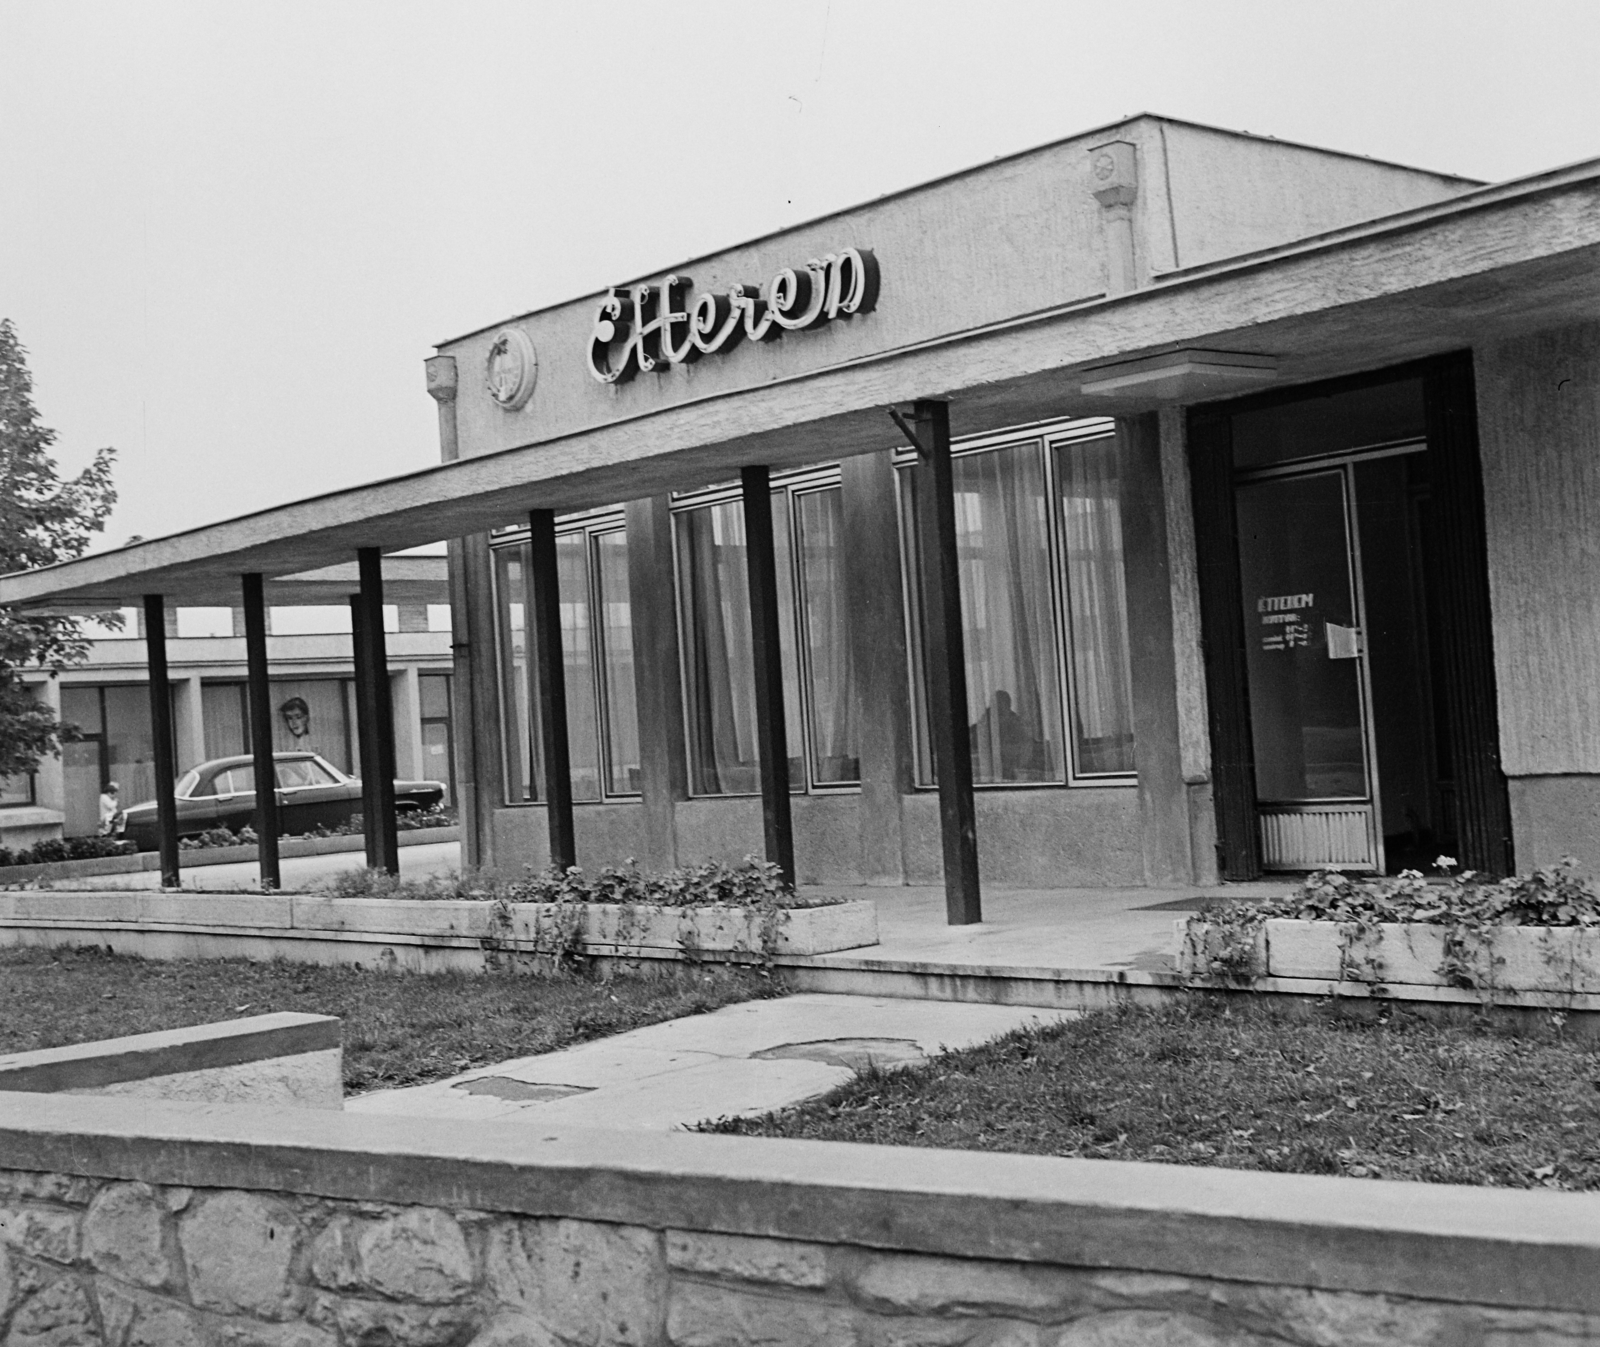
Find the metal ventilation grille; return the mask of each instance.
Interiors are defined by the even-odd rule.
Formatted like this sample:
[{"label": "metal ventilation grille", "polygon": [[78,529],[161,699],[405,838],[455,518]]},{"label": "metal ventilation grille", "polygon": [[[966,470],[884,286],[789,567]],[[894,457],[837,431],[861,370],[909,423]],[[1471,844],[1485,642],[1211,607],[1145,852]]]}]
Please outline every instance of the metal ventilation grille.
[{"label": "metal ventilation grille", "polygon": [[1372,844],[1371,805],[1298,807],[1261,813],[1259,819],[1263,867],[1277,870],[1304,870],[1328,867],[1371,870],[1377,866]]}]

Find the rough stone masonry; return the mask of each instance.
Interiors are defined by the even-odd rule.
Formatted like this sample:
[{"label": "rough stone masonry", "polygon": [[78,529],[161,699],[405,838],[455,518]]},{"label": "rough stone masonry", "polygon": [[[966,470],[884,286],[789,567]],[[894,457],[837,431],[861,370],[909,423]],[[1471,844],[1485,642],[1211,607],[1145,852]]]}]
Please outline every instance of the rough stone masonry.
[{"label": "rough stone masonry", "polygon": [[179,1187],[0,1169],[0,1342],[6,1347],[631,1347],[1094,1347],[1335,1346],[1540,1347],[1600,1341],[1600,1315],[1497,1307],[1194,1277],[883,1251],[855,1246],[259,1192]]}]

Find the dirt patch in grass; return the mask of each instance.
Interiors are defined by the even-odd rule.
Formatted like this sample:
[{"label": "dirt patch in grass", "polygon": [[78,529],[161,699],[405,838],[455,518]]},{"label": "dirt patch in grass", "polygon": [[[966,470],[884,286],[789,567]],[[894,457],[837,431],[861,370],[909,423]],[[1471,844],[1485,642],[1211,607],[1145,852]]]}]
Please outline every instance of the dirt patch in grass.
[{"label": "dirt patch in grass", "polygon": [[0,1053],[17,1052],[283,1011],[329,1014],[343,1019],[344,1075],[347,1094],[424,1083],[498,1061],[540,1053],[654,1023],[780,993],[768,977],[751,970],[678,966],[668,973],[620,974],[604,980],[574,971],[547,976],[382,972],[350,968],[224,960],[150,961],[92,950],[0,950]]},{"label": "dirt patch in grass", "polygon": [[1302,1016],[1236,998],[1196,997],[1172,1007],[1107,1011],[1043,1028],[1028,1028],[910,1069],[868,1072],[825,1097],[758,1119],[719,1120],[705,1131],[1147,1161],[1498,1186],[1600,1190],[1600,1051],[1564,1036],[1556,1016],[1534,1033],[1513,1036],[1486,1023],[1439,1026],[1397,1009],[1378,1022],[1360,1022],[1327,1005]]}]

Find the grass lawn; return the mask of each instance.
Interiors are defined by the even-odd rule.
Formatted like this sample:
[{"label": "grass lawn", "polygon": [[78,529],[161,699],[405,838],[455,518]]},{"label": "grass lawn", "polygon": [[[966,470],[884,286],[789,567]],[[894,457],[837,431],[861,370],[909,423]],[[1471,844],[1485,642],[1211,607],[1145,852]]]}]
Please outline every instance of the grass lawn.
[{"label": "grass lawn", "polygon": [[1301,1016],[1239,998],[1196,997],[1174,1007],[1104,1011],[1046,1028],[1028,1028],[910,1069],[866,1073],[825,1097],[762,1118],[718,1121],[706,1131],[1221,1166],[1235,1168],[1520,1187],[1600,1189],[1600,1051],[1563,1035],[1556,1021],[1533,1036],[1512,1036],[1485,1024],[1435,1025],[1397,1008],[1381,1023],[1361,1022],[1325,1006]]},{"label": "grass lawn", "polygon": [[750,970],[684,966],[661,976],[619,975],[604,981],[579,973],[538,976],[360,971],[352,968],[224,960],[149,961],[92,950],[0,949],[0,1053],[16,1052],[282,1011],[321,1013],[342,1017],[346,1093],[424,1083],[482,1065],[533,1054],[746,1000],[780,994],[769,978]]}]

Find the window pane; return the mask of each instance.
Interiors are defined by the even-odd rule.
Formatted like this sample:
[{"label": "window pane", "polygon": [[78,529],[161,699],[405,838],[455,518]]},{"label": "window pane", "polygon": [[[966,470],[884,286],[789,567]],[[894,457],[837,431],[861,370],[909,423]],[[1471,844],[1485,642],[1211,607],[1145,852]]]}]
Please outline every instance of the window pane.
[{"label": "window pane", "polygon": [[234,636],[232,609],[223,607],[187,608],[181,607],[176,610],[176,634],[179,638],[230,637]]},{"label": "window pane", "polygon": [[109,778],[118,782],[121,798],[126,804],[151,800],[156,792],[152,734],[150,720],[150,693],[147,685],[116,685],[103,688],[106,729],[106,748]]},{"label": "window pane", "polygon": [[205,753],[208,760],[250,752],[251,748],[246,707],[246,688],[243,683],[202,684],[201,694],[204,729]]},{"label": "window pane", "polygon": [[1043,781],[1063,779],[1060,694],[1051,608],[1050,560],[1042,447],[1036,443],[960,457],[953,464],[957,542],[975,782]]},{"label": "window pane", "polygon": [[796,592],[788,492],[780,489],[771,493],[775,572],[779,626],[780,660],[782,667],[785,729],[789,784],[792,791],[804,792],[807,786],[804,723],[796,652],[795,597]]},{"label": "window pane", "polygon": [[803,623],[810,676],[812,729],[810,749],[813,780],[820,784],[856,783],[860,779],[858,738],[853,688],[854,675],[846,614],[843,566],[843,518],[841,489],[837,487],[796,496],[802,565]]},{"label": "window pane", "polygon": [[32,773],[22,773],[12,776],[0,777],[0,805],[25,805],[32,804],[34,800],[34,777]]},{"label": "window pane", "polygon": [[97,735],[103,731],[99,687],[63,686],[61,690],[61,718],[63,722],[75,725],[83,735]]},{"label": "window pane", "polygon": [[507,801],[513,803],[533,799],[530,745],[529,698],[525,613],[526,546],[498,549],[494,552],[499,656],[502,691],[502,733]]},{"label": "window pane", "polygon": [[420,715],[422,719],[447,719],[451,716],[450,697],[451,674],[421,673],[418,680],[419,689]]},{"label": "window pane", "polygon": [[[974,782],[980,784],[1065,780],[1059,670],[1052,605],[1051,568],[1042,444],[1032,443],[957,457],[952,467]],[[921,638],[923,601],[915,561],[915,499],[921,484],[915,469],[903,475],[903,542],[905,562],[914,580],[908,587],[916,636],[914,662],[919,780],[932,784]]]},{"label": "window pane", "polygon": [[687,708],[691,790],[697,794],[751,794],[759,791],[744,524],[740,503],[730,502],[678,513],[674,541],[678,555],[680,620]]},{"label": "window pane", "polygon": [[581,800],[600,799],[598,733],[590,619],[590,596],[586,532],[559,535],[556,541],[558,589],[567,714],[568,744],[572,797]]},{"label": "window pane", "polygon": [[275,606],[270,609],[270,629],[274,636],[351,633],[351,611],[348,604],[325,604],[319,605]]},{"label": "window pane", "polygon": [[604,707],[606,719],[607,789],[611,794],[637,794],[640,790],[640,755],[632,633],[626,533],[622,529],[596,535],[595,552],[601,608],[599,634],[604,683]]},{"label": "window pane", "polygon": [[1135,770],[1133,720],[1116,440],[1107,438],[1057,446],[1055,452],[1065,554],[1073,688],[1073,723],[1078,772],[1083,774],[1127,773]]},{"label": "window pane", "polygon": [[323,678],[302,680],[272,680],[270,687],[273,712],[273,751],[305,751],[317,753],[348,774],[357,770],[352,757],[356,739],[351,733],[344,681],[338,679]]}]

